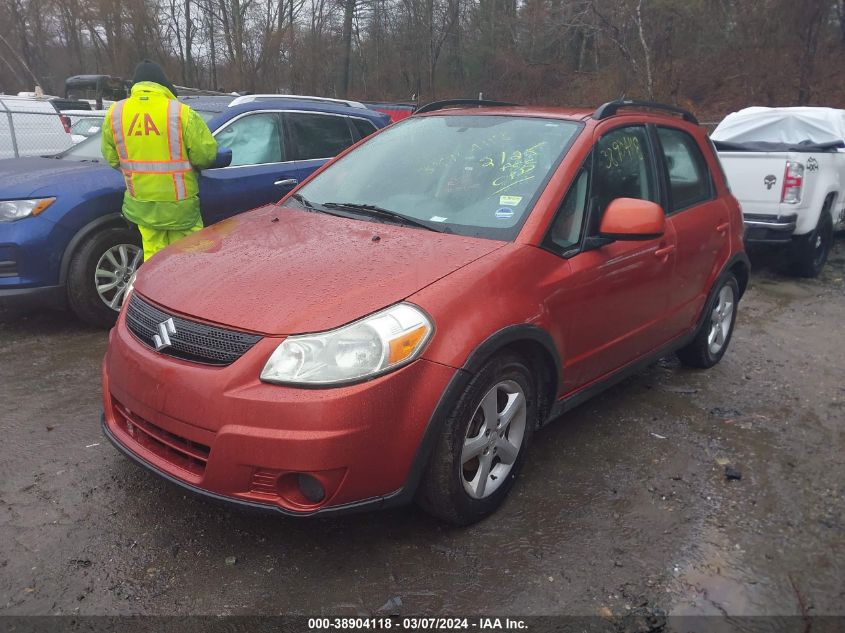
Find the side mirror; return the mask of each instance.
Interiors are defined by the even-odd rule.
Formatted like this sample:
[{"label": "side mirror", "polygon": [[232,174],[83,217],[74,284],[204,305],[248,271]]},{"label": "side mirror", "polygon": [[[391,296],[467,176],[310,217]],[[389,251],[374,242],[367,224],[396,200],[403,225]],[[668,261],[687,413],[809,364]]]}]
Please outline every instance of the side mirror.
[{"label": "side mirror", "polygon": [[654,239],[663,235],[665,228],[665,215],[661,206],[650,201],[630,198],[617,198],[610,203],[604,213],[599,230],[599,237],[616,240],[647,240]]},{"label": "side mirror", "polygon": [[215,160],[211,167],[212,168],[221,168],[226,167],[230,165],[232,160],[232,150],[229,148],[219,147],[216,155]]}]

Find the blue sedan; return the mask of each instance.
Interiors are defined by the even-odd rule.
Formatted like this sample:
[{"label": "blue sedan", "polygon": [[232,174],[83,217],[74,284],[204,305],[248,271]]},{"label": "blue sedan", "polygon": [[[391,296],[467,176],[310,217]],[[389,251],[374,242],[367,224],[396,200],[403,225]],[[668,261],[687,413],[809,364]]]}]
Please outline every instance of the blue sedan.
[{"label": "blue sedan", "polygon": [[[139,233],[120,214],[125,186],[121,174],[107,165],[100,154],[100,137],[98,133],[55,157],[0,160],[0,311],[36,306],[59,308],[70,307],[83,321],[100,326],[111,326],[121,306],[127,282],[142,259]],[[220,146],[232,149],[232,161],[228,166],[204,170],[199,177],[202,218],[207,226],[224,218],[277,200],[333,156],[390,122],[388,116],[353,104],[303,98],[227,98],[187,97],[183,99],[206,119]]]}]

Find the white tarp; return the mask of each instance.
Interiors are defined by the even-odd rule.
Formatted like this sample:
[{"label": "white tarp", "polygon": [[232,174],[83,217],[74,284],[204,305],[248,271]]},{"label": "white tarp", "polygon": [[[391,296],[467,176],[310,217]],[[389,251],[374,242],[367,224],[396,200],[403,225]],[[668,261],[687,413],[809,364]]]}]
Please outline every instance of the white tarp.
[{"label": "white tarp", "polygon": [[819,107],[783,107],[779,108],[757,107],[750,107],[730,114],[720,123],[711,135],[712,140],[737,143],[762,142],[797,144],[806,141],[814,143],[825,143],[845,140],[845,110]]}]

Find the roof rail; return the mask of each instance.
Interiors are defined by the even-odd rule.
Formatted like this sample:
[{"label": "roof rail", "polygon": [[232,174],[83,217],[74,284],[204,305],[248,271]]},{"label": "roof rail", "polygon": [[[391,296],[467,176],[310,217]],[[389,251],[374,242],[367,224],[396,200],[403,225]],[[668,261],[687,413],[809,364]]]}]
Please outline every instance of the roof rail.
[{"label": "roof rail", "polygon": [[515,106],[520,105],[515,103],[489,100],[465,99],[453,99],[451,100],[437,101],[422,106],[416,109],[414,114],[419,114],[436,111],[455,106],[482,107]]},{"label": "roof rail", "polygon": [[696,117],[688,111],[682,108],[656,102],[633,100],[616,100],[604,104],[598,107],[591,117],[596,120],[602,120],[616,114],[620,108],[625,108],[630,107],[648,109],[661,110],[680,115],[686,121],[698,125],[699,123]]},{"label": "roof rail", "polygon": [[261,100],[280,99],[299,100],[333,104],[356,108],[367,109],[365,105],[356,101],[336,99],[324,97],[285,94],[254,94],[250,95],[245,95],[237,97],[229,104],[229,108],[246,103],[250,103]]}]

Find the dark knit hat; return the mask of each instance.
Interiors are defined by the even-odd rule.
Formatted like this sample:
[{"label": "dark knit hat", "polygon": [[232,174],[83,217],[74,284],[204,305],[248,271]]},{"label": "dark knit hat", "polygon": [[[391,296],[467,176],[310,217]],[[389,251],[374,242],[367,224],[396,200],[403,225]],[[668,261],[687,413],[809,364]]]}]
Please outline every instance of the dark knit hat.
[{"label": "dark knit hat", "polygon": [[156,83],[167,88],[174,96],[178,96],[175,88],[172,83],[168,80],[164,72],[160,66],[151,60],[145,59],[137,65],[133,79],[133,84],[138,82],[147,81]]}]

